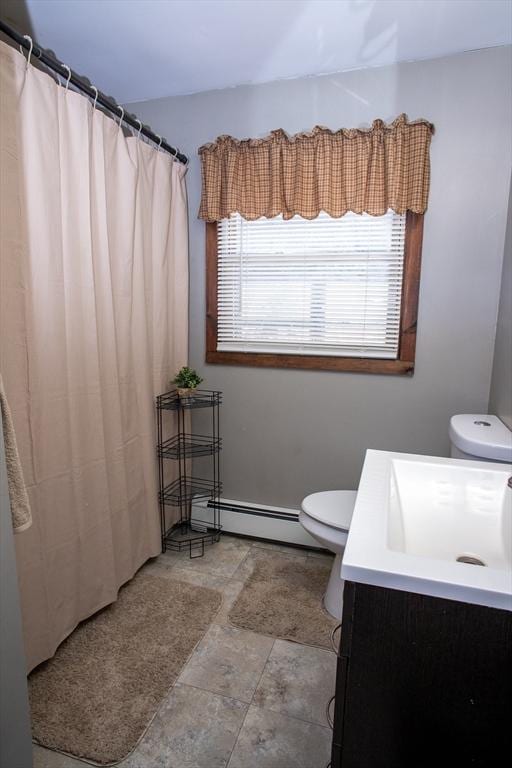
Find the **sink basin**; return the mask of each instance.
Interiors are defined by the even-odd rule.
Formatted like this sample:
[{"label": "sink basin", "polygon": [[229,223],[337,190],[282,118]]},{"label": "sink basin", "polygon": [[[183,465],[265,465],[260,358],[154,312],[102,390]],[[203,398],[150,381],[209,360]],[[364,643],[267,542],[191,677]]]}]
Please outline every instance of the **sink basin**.
[{"label": "sink basin", "polygon": [[366,456],[342,565],[343,579],[499,608],[512,611],[512,491],[507,488],[507,481],[512,472],[512,465],[424,456],[369,450]]},{"label": "sink basin", "polygon": [[512,568],[512,509],[506,510],[506,492],[509,473],[502,469],[490,469],[483,463],[479,466],[463,466],[468,462],[444,463],[433,460],[412,460],[392,458],[391,462],[390,483],[390,495],[388,511],[388,545],[390,549],[421,556],[453,562],[461,558],[472,559],[486,566],[499,569]]}]

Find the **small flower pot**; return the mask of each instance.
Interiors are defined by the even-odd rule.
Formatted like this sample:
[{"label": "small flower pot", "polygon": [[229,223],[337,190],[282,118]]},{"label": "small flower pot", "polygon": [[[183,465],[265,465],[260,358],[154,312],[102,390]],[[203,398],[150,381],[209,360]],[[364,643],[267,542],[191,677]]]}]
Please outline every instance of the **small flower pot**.
[{"label": "small flower pot", "polygon": [[179,397],[181,398],[185,398],[190,397],[194,395],[196,391],[196,388],[183,388],[177,387],[177,392]]}]

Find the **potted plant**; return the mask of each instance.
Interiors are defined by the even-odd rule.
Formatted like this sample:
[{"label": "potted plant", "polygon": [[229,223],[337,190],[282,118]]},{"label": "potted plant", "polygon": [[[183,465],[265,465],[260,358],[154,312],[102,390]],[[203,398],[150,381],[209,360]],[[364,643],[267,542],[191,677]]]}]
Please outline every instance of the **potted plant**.
[{"label": "potted plant", "polygon": [[188,397],[192,395],[197,387],[203,380],[197,373],[196,371],[184,365],[180,370],[175,377],[172,382],[176,387],[179,397]]}]

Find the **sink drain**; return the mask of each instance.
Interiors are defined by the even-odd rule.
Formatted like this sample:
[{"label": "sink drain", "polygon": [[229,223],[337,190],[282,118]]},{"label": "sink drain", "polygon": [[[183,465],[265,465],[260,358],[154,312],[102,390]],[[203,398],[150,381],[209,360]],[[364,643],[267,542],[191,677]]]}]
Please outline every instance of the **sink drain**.
[{"label": "sink drain", "polygon": [[456,561],[473,565],[486,566],[486,565],[482,560],[475,556],[469,555],[461,555],[455,559]]}]

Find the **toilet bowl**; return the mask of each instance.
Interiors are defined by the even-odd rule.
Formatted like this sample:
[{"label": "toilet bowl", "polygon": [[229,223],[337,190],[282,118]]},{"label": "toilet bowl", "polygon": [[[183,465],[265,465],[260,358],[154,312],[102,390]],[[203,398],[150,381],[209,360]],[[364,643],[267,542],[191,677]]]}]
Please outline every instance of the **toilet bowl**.
[{"label": "toilet bowl", "polygon": [[310,494],[302,500],[302,509],[299,515],[299,521],[307,532],[326,548],[336,555],[332,568],[326,592],[324,598],[324,607],[334,618],[341,619],[342,611],[343,583],[341,576],[341,564],[342,556],[346,542],[357,494],[357,491],[338,490],[334,491],[326,491]]}]

